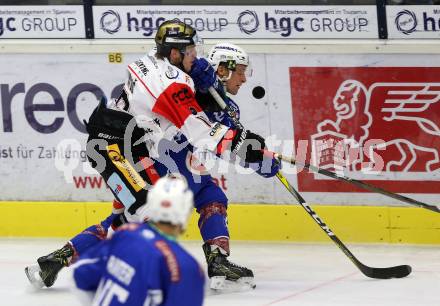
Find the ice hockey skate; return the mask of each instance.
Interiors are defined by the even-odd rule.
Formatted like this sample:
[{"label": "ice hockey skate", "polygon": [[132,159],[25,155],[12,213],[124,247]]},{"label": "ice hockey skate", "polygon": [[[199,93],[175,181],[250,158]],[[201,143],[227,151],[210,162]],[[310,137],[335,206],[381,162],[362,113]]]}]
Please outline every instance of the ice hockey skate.
[{"label": "ice hockey skate", "polygon": [[228,261],[226,252],[216,245],[212,245],[205,243],[203,247],[208,267],[208,276],[210,279],[210,289],[223,292],[236,291],[243,291],[256,288],[253,272],[248,268],[240,266]]},{"label": "ice hockey skate", "polygon": [[69,243],[62,247],[62,248],[51,253],[45,256],[38,258],[37,263],[39,264],[26,267],[25,272],[31,284],[36,288],[51,287],[56,280],[59,272],[62,268],[68,266],[71,259],[74,253],[74,251]]}]

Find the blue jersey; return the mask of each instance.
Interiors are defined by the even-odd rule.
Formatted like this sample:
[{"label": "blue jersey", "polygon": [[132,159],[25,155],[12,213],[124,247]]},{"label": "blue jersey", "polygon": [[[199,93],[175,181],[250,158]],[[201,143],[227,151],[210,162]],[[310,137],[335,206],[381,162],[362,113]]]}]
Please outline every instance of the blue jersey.
[{"label": "blue jersey", "polygon": [[108,306],[126,305],[131,306],[199,306],[203,305],[204,287],[204,273],[196,260],[175,241],[166,237],[153,227],[147,224],[127,224],[113,235],[112,239],[103,241],[84,253],[74,267],[73,276],[77,289],[94,293],[93,305]]},{"label": "blue jersey", "polygon": [[[188,141],[183,133],[177,133],[172,141],[163,139],[159,146],[159,151],[162,153],[160,157],[155,159],[155,168],[159,175],[163,176],[169,173],[179,173],[185,177],[191,190],[194,194],[195,206],[197,209],[208,203],[218,202],[227,205],[227,198],[221,189],[214,184],[209,173],[193,154],[194,148]],[[224,111],[219,110],[217,111],[204,111],[212,123],[218,122],[229,127],[234,127],[233,121],[229,117]],[[225,101],[234,110],[239,120],[239,106],[229,98]]]},{"label": "blue jersey", "polygon": [[[218,122],[229,127],[235,127],[235,125],[232,120],[227,113],[222,110],[217,110],[219,111],[207,111],[205,112],[209,119],[214,122]],[[239,120],[240,118],[240,112],[239,107],[232,99],[228,98],[227,97],[224,101],[230,108],[235,114],[237,119]]]}]

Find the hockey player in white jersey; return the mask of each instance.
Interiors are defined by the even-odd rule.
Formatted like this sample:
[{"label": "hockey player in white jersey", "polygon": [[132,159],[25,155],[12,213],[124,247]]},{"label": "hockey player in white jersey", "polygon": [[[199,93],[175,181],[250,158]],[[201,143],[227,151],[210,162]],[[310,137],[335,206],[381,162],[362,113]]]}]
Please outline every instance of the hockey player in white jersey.
[{"label": "hockey player in white jersey", "polygon": [[204,289],[204,272],[194,258],[177,243],[176,239],[186,227],[190,215],[193,209],[193,196],[183,178],[164,177],[160,178],[148,194],[148,204],[138,210],[139,221],[149,220],[146,224],[138,223],[131,223],[121,226],[109,240],[103,241],[90,249],[83,254],[74,266],[73,276],[78,295],[84,305],[104,306],[108,305],[117,306],[121,305],[134,306],[152,305],[159,306],[199,306],[203,305]]}]

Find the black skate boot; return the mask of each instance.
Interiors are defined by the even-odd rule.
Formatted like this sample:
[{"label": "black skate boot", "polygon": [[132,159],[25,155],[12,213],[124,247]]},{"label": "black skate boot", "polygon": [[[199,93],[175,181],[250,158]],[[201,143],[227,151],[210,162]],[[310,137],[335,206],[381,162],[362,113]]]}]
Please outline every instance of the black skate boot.
[{"label": "black skate boot", "polygon": [[212,245],[205,243],[202,247],[207,261],[208,269],[208,276],[210,279],[210,285],[211,289],[231,289],[233,290],[255,288],[253,272],[249,269],[235,264],[228,260],[226,252],[216,245]]},{"label": "black skate boot", "polygon": [[[47,287],[51,287],[54,283],[57,278],[59,271],[64,267],[68,266],[70,261],[74,254],[74,250],[70,244],[67,244],[61,248],[45,256],[43,256],[37,259],[38,266],[31,266],[25,268],[25,272],[29,280],[34,286],[39,287],[43,287],[43,283]],[[36,272],[38,272],[39,279],[37,276]]]}]

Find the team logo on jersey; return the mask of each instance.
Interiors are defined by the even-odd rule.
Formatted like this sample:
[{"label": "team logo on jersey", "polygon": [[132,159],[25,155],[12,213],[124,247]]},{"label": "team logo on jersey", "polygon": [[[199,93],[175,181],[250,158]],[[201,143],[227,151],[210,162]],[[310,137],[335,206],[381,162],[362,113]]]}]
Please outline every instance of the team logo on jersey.
[{"label": "team logo on jersey", "polygon": [[170,66],[168,66],[166,71],[165,72],[166,77],[170,79],[176,79],[178,76],[179,75],[179,71],[175,69]]},{"label": "team logo on jersey", "polygon": [[112,10],[108,10],[103,13],[100,20],[100,27],[101,29],[109,34],[114,34],[120,30],[122,24],[120,16],[118,13]]},{"label": "team logo on jersey", "polygon": [[192,93],[189,89],[188,87],[184,87],[182,88],[176,92],[173,93],[172,96],[173,101],[177,104],[185,104],[185,102],[188,102],[188,104],[193,97],[194,97]]}]

